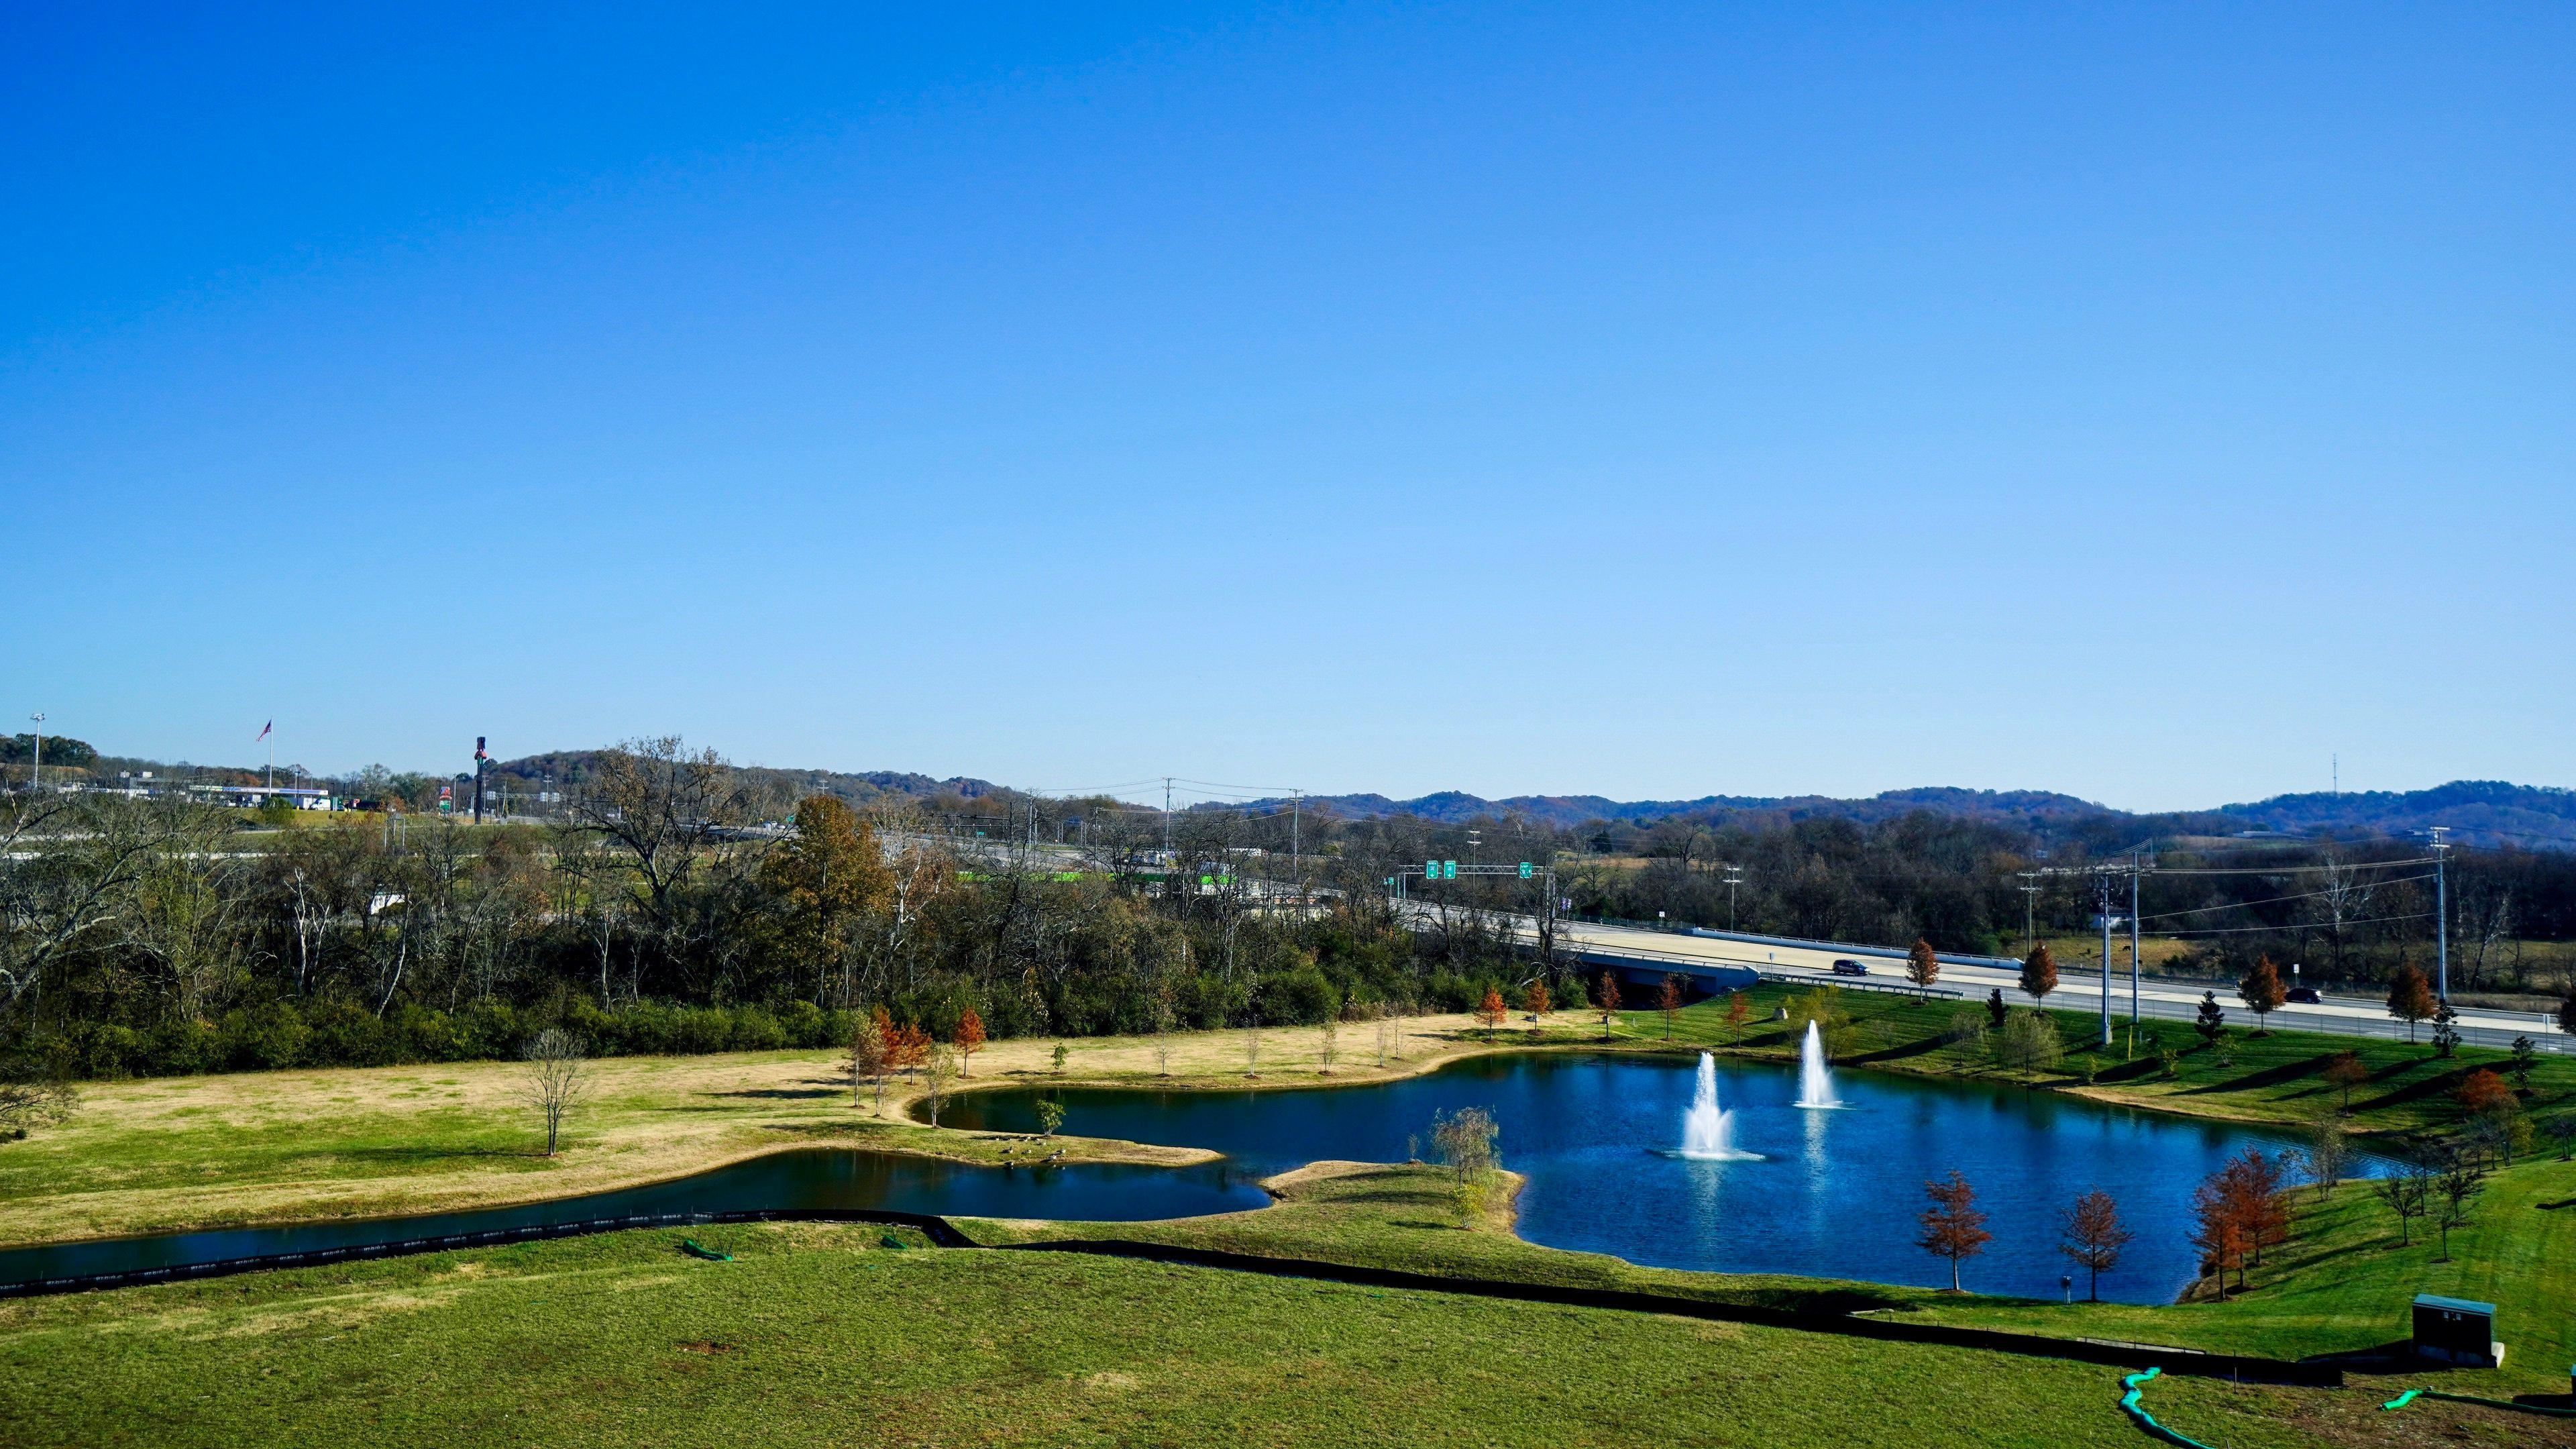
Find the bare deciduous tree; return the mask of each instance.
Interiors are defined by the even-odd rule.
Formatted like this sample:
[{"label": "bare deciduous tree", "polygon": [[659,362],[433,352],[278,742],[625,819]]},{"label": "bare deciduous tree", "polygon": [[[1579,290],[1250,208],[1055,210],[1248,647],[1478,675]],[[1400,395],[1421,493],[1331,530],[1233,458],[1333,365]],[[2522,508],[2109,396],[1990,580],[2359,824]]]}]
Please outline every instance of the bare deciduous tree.
[{"label": "bare deciduous tree", "polygon": [[547,1028],[531,1038],[524,1050],[525,1071],[523,1080],[527,1101],[540,1113],[546,1137],[545,1156],[556,1156],[564,1120],[578,1100],[586,1083],[583,1074],[585,1054],[578,1038],[560,1028]]}]

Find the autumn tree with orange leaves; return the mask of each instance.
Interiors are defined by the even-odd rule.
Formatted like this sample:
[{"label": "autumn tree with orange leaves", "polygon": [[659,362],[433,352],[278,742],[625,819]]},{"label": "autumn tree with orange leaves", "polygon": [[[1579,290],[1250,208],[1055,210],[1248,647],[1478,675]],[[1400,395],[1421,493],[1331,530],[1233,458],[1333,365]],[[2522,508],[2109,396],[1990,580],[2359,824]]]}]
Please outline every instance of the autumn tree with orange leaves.
[{"label": "autumn tree with orange leaves", "polygon": [[1932,1203],[1920,1216],[1922,1232],[1916,1243],[1930,1254],[1948,1260],[1952,1275],[1951,1292],[1961,1292],[1960,1265],[1963,1260],[1981,1253],[1994,1236],[1982,1227],[1988,1216],[1974,1206],[1974,1189],[1955,1169],[1945,1181],[1926,1181],[1925,1190]]},{"label": "autumn tree with orange leaves", "polygon": [[964,1010],[959,1020],[955,1036],[960,1059],[960,1078],[971,1076],[971,1056],[986,1043],[986,1030],[980,1015],[970,1006]]}]

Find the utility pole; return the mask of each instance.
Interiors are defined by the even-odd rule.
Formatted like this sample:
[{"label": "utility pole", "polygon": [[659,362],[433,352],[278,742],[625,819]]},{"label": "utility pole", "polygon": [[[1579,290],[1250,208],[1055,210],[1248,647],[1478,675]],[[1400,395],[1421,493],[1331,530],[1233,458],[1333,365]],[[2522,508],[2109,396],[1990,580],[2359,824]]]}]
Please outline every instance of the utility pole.
[{"label": "utility pole", "polygon": [[2446,869],[2448,845],[2443,838],[2451,827],[2435,826],[2430,828],[2435,855],[2437,890],[2437,997],[2447,1005],[2447,912]]},{"label": "utility pole", "polygon": [[[2036,883],[2029,883],[2019,888],[2026,896],[2026,931],[2025,958],[2035,947],[2035,898],[2040,889]],[[2023,872],[2023,878],[2029,882],[2032,878],[2031,873]]]},{"label": "utility pole", "polygon": [[2102,1047],[2106,1049],[2112,1044],[2110,993],[2111,987],[2111,925],[2112,877],[2107,867],[2099,876],[2099,891],[2101,934],[2101,991],[2100,1038]]},{"label": "utility pole", "polygon": [[1172,847],[1172,797],[1173,777],[1166,777],[1164,782],[1165,788],[1165,799],[1163,809],[1163,848],[1166,855],[1166,870],[1172,869],[1170,854]]},{"label": "utility pole", "polygon": [[1298,901],[1301,913],[1306,897],[1300,840],[1302,790],[1292,790],[1292,870],[1296,873],[1298,888]]},{"label": "utility pole", "polygon": [[1737,889],[1742,880],[1740,865],[1730,864],[1725,867],[1727,874],[1725,882],[1729,888],[1730,913],[1729,924],[1730,931],[1737,930]]},{"label": "utility pole", "polygon": [[483,819],[484,781],[487,762],[486,737],[478,736],[475,751],[474,799],[472,817],[475,824],[480,825]]},{"label": "utility pole", "polygon": [[2132,949],[2132,1025],[2140,1022],[2140,946],[2139,885],[2141,872],[2137,858],[2133,856],[2131,864],[2131,883],[2130,942]]},{"label": "utility pole", "polygon": [[31,768],[31,795],[41,789],[41,761],[42,725],[48,717],[44,712],[35,712],[29,716],[34,725],[33,736],[33,760]]}]

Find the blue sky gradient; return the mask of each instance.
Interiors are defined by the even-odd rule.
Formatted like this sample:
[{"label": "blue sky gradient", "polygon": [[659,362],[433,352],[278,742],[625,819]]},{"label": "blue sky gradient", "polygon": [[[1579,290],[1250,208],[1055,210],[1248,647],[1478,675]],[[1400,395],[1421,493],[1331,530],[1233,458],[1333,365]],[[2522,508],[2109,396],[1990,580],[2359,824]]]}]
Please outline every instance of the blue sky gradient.
[{"label": "blue sky gradient", "polygon": [[264,719],[308,766],[460,767],[479,732],[503,755],[675,731],[752,762],[960,773],[1061,788],[1165,773],[1317,790],[1849,794],[1917,784],[2058,788],[2134,809],[2200,805],[2323,786],[2408,789],[2462,776],[2574,785],[2576,233],[2576,9],[2536,7],[1583,6],[1040,7],[917,15],[778,6],[731,18],[636,6],[415,12],[12,9],[0,23],[0,521],[10,540],[0,706],[115,750],[240,761]]}]

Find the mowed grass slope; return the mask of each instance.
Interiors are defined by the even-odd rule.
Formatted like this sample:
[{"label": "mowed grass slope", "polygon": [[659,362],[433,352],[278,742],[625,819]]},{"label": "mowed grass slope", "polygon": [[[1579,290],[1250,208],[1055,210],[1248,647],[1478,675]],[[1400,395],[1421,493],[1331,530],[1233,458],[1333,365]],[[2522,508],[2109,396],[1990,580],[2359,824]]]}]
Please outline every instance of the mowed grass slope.
[{"label": "mowed grass slope", "polygon": [[1937,1320],[2026,1331],[2174,1344],[2277,1357],[2357,1352],[2408,1339],[2412,1296],[2428,1292],[2495,1303],[2509,1356],[2501,1373],[2446,1373],[2440,1386],[2470,1393],[2528,1392],[2565,1394],[2576,1355],[2576,1162],[2528,1162],[2491,1176],[2466,1225],[2451,1231],[2447,1262],[2437,1233],[2416,1222],[2411,1246],[2401,1246],[2396,1217],[2361,1183],[2345,1183],[2324,1203],[2302,1190],[2292,1239],[2249,1273],[2250,1290],[2229,1298],[2167,1306],[2015,1304],[1994,1300],[1937,1300],[1926,1315]]},{"label": "mowed grass slope", "polygon": [[[2227,1046],[2213,1049],[2184,1022],[2114,1023],[2119,1037],[2109,1049],[2100,1048],[2098,1014],[2053,1011],[2066,1051],[2057,1066],[2035,1073],[2015,1073],[1974,1043],[1952,1040],[1952,1021],[1963,1013],[1982,1017],[1984,1001],[1920,1001],[1894,994],[1828,991],[1835,1009],[1849,1019],[1834,1048],[1838,1066],[1925,1074],[1973,1076],[2076,1091],[2101,1100],[2237,1121],[2299,1126],[2343,1105],[2342,1093],[2324,1077],[2328,1063],[2347,1050],[2362,1062],[2369,1077],[2351,1092],[2347,1124],[2358,1133],[2398,1136],[2447,1130],[2463,1116],[2452,1094],[2474,1070],[2506,1071],[2507,1052],[2467,1047],[2444,1059],[2426,1043],[2277,1030],[2258,1036],[2242,1004],[2222,994],[2229,1021]],[[1754,1019],[1739,1028],[1728,1025],[1723,1000],[1704,1001],[1678,1012],[1669,1045],[1787,1061],[1795,1060],[1812,991],[1767,985],[1746,993]],[[2538,1122],[2576,1112],[2576,1055],[2539,1055],[2522,1106]],[[1625,1035],[1646,1046],[1667,1045],[1660,1016],[1631,1014]],[[1793,1014],[1786,1023],[1766,1019],[1784,1006]],[[2177,1057],[2169,1074],[2161,1055],[2169,1048]]]},{"label": "mowed grass slope", "polygon": [[[672,1233],[642,1233],[0,1305],[0,1442],[30,1446],[659,1445],[1353,1445],[2132,1446],[2140,1440],[2116,1410],[2117,1376],[2103,1368],[1612,1312],[1578,1310],[1040,1253],[880,1248],[873,1233],[816,1224],[709,1229],[700,1237],[739,1260],[712,1264],[683,1256]],[[2177,1380],[2156,1385],[2154,1409],[2177,1428],[2228,1449],[2398,1443],[2565,1444],[2549,1423],[2445,1405],[2398,1423],[2353,1394]]]}]

